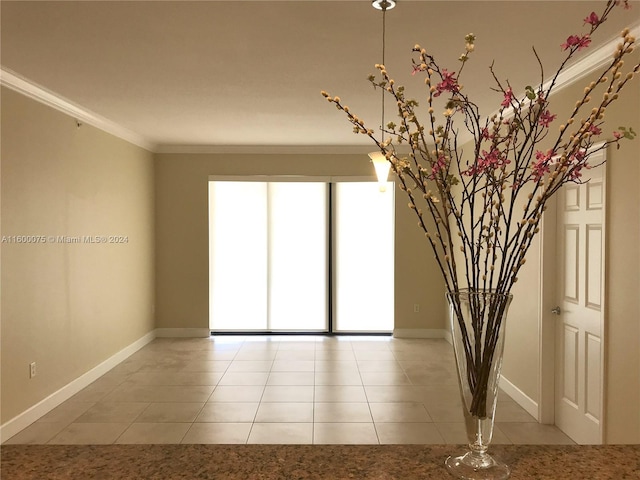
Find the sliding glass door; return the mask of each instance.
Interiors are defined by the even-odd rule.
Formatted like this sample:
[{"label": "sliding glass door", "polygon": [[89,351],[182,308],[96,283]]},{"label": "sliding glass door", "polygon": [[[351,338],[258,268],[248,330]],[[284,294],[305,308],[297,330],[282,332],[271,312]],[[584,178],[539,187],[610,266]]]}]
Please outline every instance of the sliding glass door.
[{"label": "sliding glass door", "polygon": [[210,329],[219,332],[390,332],[393,328],[393,291],[394,221],[393,184],[382,194],[374,182],[262,181],[216,180],[209,181],[209,213]]},{"label": "sliding glass door", "polygon": [[385,192],[380,192],[377,184],[370,182],[340,182],[335,185],[334,219],[335,231],[335,270],[334,277],[335,315],[334,330],[338,332],[387,332],[393,330],[394,306],[394,190],[392,182]]},{"label": "sliding glass door", "polygon": [[328,318],[327,257],[328,244],[327,227],[327,184],[322,182],[257,182],[214,181],[209,183],[210,273],[210,329],[219,331],[326,331]]}]

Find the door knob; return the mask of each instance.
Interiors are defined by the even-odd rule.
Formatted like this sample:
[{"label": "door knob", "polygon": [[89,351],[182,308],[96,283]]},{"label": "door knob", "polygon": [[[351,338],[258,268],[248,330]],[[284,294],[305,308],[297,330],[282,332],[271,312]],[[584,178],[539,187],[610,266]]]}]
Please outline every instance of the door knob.
[{"label": "door knob", "polygon": [[561,308],[558,306],[557,306],[551,310],[551,313],[555,315],[560,315],[561,313]]}]

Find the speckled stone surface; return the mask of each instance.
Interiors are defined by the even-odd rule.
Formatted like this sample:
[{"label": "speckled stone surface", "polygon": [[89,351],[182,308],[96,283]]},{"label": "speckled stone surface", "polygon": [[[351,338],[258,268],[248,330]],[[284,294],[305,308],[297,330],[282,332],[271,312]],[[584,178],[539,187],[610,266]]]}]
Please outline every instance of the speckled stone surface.
[{"label": "speckled stone surface", "polygon": [[[0,476],[2,480],[105,479],[163,479],[278,480],[353,479],[382,480],[433,479],[450,479],[442,463],[449,454],[463,452],[463,447],[444,445],[382,445],[378,446],[342,445],[98,445],[82,446],[47,445],[3,445],[0,450],[1,459]],[[512,467],[512,480],[529,479],[597,479],[640,479],[640,445],[616,446],[506,446],[496,445],[490,449],[494,455],[499,456]]]}]

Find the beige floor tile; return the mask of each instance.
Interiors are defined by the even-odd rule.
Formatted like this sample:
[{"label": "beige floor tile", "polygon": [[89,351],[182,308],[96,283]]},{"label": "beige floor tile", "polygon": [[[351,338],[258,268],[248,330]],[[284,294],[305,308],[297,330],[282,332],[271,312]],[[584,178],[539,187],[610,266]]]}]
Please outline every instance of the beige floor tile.
[{"label": "beige floor tile", "polygon": [[261,401],[264,402],[314,402],[314,386],[289,386],[267,385],[265,388]]},{"label": "beige floor tile", "polygon": [[124,383],[129,376],[121,376],[122,381],[117,384],[115,383],[111,383],[107,380],[103,380],[99,379],[86,387],[77,393],[72,397],[69,400],[73,402],[97,402],[101,400],[115,389],[117,385]]},{"label": "beige floor tile", "polygon": [[238,352],[233,350],[213,350],[211,351],[203,352],[195,358],[192,358],[190,363],[196,361],[231,361],[235,359]]},{"label": "beige floor tile", "polygon": [[338,350],[345,350],[352,351],[353,349],[351,340],[347,337],[343,336],[339,336],[335,337],[323,337],[319,338],[315,345],[316,345],[316,351],[323,352],[331,350],[331,351]]},{"label": "beige floor tile", "polygon": [[339,372],[352,373],[359,372],[358,363],[354,360],[339,361],[329,360],[315,360],[315,372]]},{"label": "beige floor tile", "polygon": [[363,385],[411,385],[409,378],[402,372],[365,372],[361,371],[360,374]]},{"label": "beige floor tile", "polygon": [[234,360],[247,360],[262,361],[269,360],[273,361],[275,359],[277,351],[275,350],[241,350],[235,355]]},{"label": "beige floor tile", "polygon": [[191,426],[191,423],[134,423],[117,439],[115,443],[120,444],[179,444]]},{"label": "beige floor tile", "polygon": [[263,385],[254,386],[249,385],[247,386],[230,386],[218,385],[208,400],[210,402],[260,402],[265,388]]},{"label": "beige floor tile", "polygon": [[415,402],[420,402],[420,393],[414,386],[365,386],[365,391],[369,402],[372,403]]},{"label": "beige floor tile", "polygon": [[38,423],[61,423],[68,424],[74,421],[88,410],[95,405],[95,402],[81,402],[75,401],[74,397],[68,401],[64,402],[43,416],[38,421]]},{"label": "beige floor tile", "polygon": [[313,444],[313,423],[254,423],[249,436],[247,443],[252,444]]},{"label": "beige floor tile", "polygon": [[35,422],[7,440],[2,444],[46,444],[61,431],[70,424],[66,422],[59,423],[49,422]]},{"label": "beige floor tile", "polygon": [[315,362],[312,360],[280,360],[276,359],[273,363],[271,370],[271,372],[313,372],[315,368]]},{"label": "beige floor tile", "polygon": [[390,336],[354,336],[351,341],[354,351],[373,350],[382,350],[387,351],[389,350],[389,346],[393,340]]},{"label": "beige floor tile", "polygon": [[51,444],[77,444],[82,445],[105,444],[111,444],[129,427],[130,423],[72,423],[61,431],[48,442]]},{"label": "beige floor tile", "polygon": [[497,423],[497,425],[504,434],[515,444],[575,444],[572,440],[555,426],[536,423],[517,423]]},{"label": "beige floor tile", "polygon": [[359,372],[353,372],[334,371],[330,372],[315,372],[315,385],[362,385],[362,379]]},{"label": "beige floor tile", "polygon": [[164,385],[169,386],[176,385],[185,386],[208,385],[215,386],[223,376],[223,372],[186,372],[182,366],[182,371],[168,372],[164,371],[160,372],[138,372],[130,376],[126,383],[133,383],[137,385]]},{"label": "beige floor tile", "polygon": [[278,337],[278,347],[279,351],[288,350],[315,350],[317,344],[322,337],[318,335],[282,335]]},{"label": "beige floor tile", "polygon": [[444,423],[457,422],[464,422],[464,416],[462,404],[460,400],[456,402],[447,402],[443,400],[437,400],[435,401],[425,402],[425,407],[429,415],[434,422]]},{"label": "beige floor tile", "polygon": [[513,401],[499,401],[497,403],[495,419],[496,422],[536,422],[538,421],[519,405]]},{"label": "beige floor tile", "polygon": [[218,385],[265,385],[270,374],[266,372],[227,372],[218,383]]},{"label": "beige floor tile", "polygon": [[163,403],[151,403],[135,420],[136,423],[176,423],[193,422],[203,407],[205,403],[193,403],[177,402],[175,403],[165,402]]},{"label": "beige floor tile", "polygon": [[116,386],[122,383],[129,377],[130,373],[123,374],[119,374],[111,370],[97,379],[97,380],[88,386],[95,385],[109,385]]},{"label": "beige floor tile", "polygon": [[[182,433],[184,443],[375,443],[467,443],[451,345],[444,340],[346,336],[260,336],[248,335],[190,339],[157,339],[5,443],[95,443],[163,441],[180,442],[174,438]],[[500,393],[493,443],[574,443],[555,426],[541,425],[505,393]],[[171,424],[191,425],[187,432],[181,427],[172,428]]]},{"label": "beige floor tile", "polygon": [[246,444],[253,423],[194,423],[182,440],[182,444]]},{"label": "beige floor tile", "polygon": [[387,349],[384,350],[355,350],[354,354],[357,361],[365,361],[369,360],[374,361],[388,361],[392,362],[397,361],[393,353]]},{"label": "beige floor tile", "polygon": [[272,369],[273,361],[271,360],[234,360],[230,365],[227,370],[227,372],[268,372]]},{"label": "beige floor tile", "polygon": [[431,419],[422,403],[398,402],[393,403],[371,403],[370,408],[373,419],[376,423],[383,422],[387,423],[412,422],[420,423],[431,422]]},{"label": "beige floor tile", "polygon": [[93,406],[75,420],[76,423],[132,423],[149,404],[142,402],[100,402]]},{"label": "beige floor tile", "polygon": [[405,369],[406,374],[413,385],[439,385],[437,386],[446,385],[457,386],[458,384],[457,374],[454,368],[445,368],[441,366],[433,366],[422,370],[411,369],[409,370]]},{"label": "beige floor tile", "polygon": [[284,361],[288,360],[295,361],[314,361],[316,352],[312,345],[310,345],[311,350],[279,350],[276,355],[275,360],[278,361]]},{"label": "beige floor tile", "polygon": [[214,386],[157,386],[135,385],[121,385],[103,399],[107,402],[145,402],[149,403],[156,402],[203,402],[207,400],[215,388]]},{"label": "beige floor tile", "polygon": [[366,394],[363,386],[335,385],[316,385],[314,393],[314,402],[366,402],[367,400]]},{"label": "beige floor tile", "polygon": [[309,402],[301,403],[287,402],[289,403],[261,403],[257,411],[255,422],[262,423],[306,423],[313,422],[313,418],[314,404]]},{"label": "beige floor tile", "polygon": [[260,404],[256,402],[228,403],[208,402],[202,409],[195,421],[200,423],[204,422],[227,423],[234,423],[253,422],[259,405]]},{"label": "beige floor tile", "polygon": [[461,399],[458,385],[431,385],[429,386],[416,386],[415,389],[418,393],[421,401],[427,404],[440,402],[447,403],[454,403],[459,404],[461,403]]},{"label": "beige floor tile", "polygon": [[183,370],[189,372],[217,372],[224,373],[232,362],[229,360],[193,360],[186,364]]},{"label": "beige floor tile", "polygon": [[340,361],[340,362],[349,361],[355,362],[356,358],[354,352],[351,350],[318,350],[316,352],[315,361],[333,362]]},{"label": "beige floor tile", "polygon": [[314,421],[322,423],[349,423],[354,422],[363,423],[372,422],[372,419],[368,403],[346,403],[331,402],[327,403],[316,403],[314,409]]},{"label": "beige floor tile", "polygon": [[[457,422],[455,423],[435,423],[438,429],[447,444],[466,445],[469,441],[467,437],[465,424]],[[510,444],[512,443],[497,425],[494,425],[493,437],[491,443],[492,444]]]},{"label": "beige floor tile", "polygon": [[309,350],[313,351],[316,349],[317,337],[311,337],[302,336],[300,337],[281,337],[278,346],[278,351],[299,350],[307,351]]},{"label": "beige floor tile", "polygon": [[403,369],[397,361],[377,360],[357,360],[358,370],[361,372],[387,372],[404,373]]},{"label": "beige floor tile", "polygon": [[380,444],[440,444],[444,443],[444,439],[436,427],[434,423],[375,423],[376,430],[379,438]]},{"label": "beige floor tile", "polygon": [[373,423],[314,423],[313,444],[379,444],[375,428]]},{"label": "beige floor tile", "polygon": [[266,385],[308,385],[314,385],[314,372],[271,372]]}]

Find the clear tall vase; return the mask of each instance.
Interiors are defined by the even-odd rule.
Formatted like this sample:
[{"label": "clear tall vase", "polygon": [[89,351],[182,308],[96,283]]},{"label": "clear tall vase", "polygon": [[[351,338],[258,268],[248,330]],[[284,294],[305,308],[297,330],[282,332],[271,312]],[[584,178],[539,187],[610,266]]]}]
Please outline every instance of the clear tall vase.
[{"label": "clear tall vase", "polygon": [[503,352],[506,318],[512,295],[504,294],[491,290],[462,290],[447,294],[449,305],[452,336],[464,413],[469,450],[464,454],[447,458],[445,464],[450,474],[460,479],[471,480],[488,480],[507,479],[510,475],[510,467],[487,453],[493,435],[494,419]]}]

